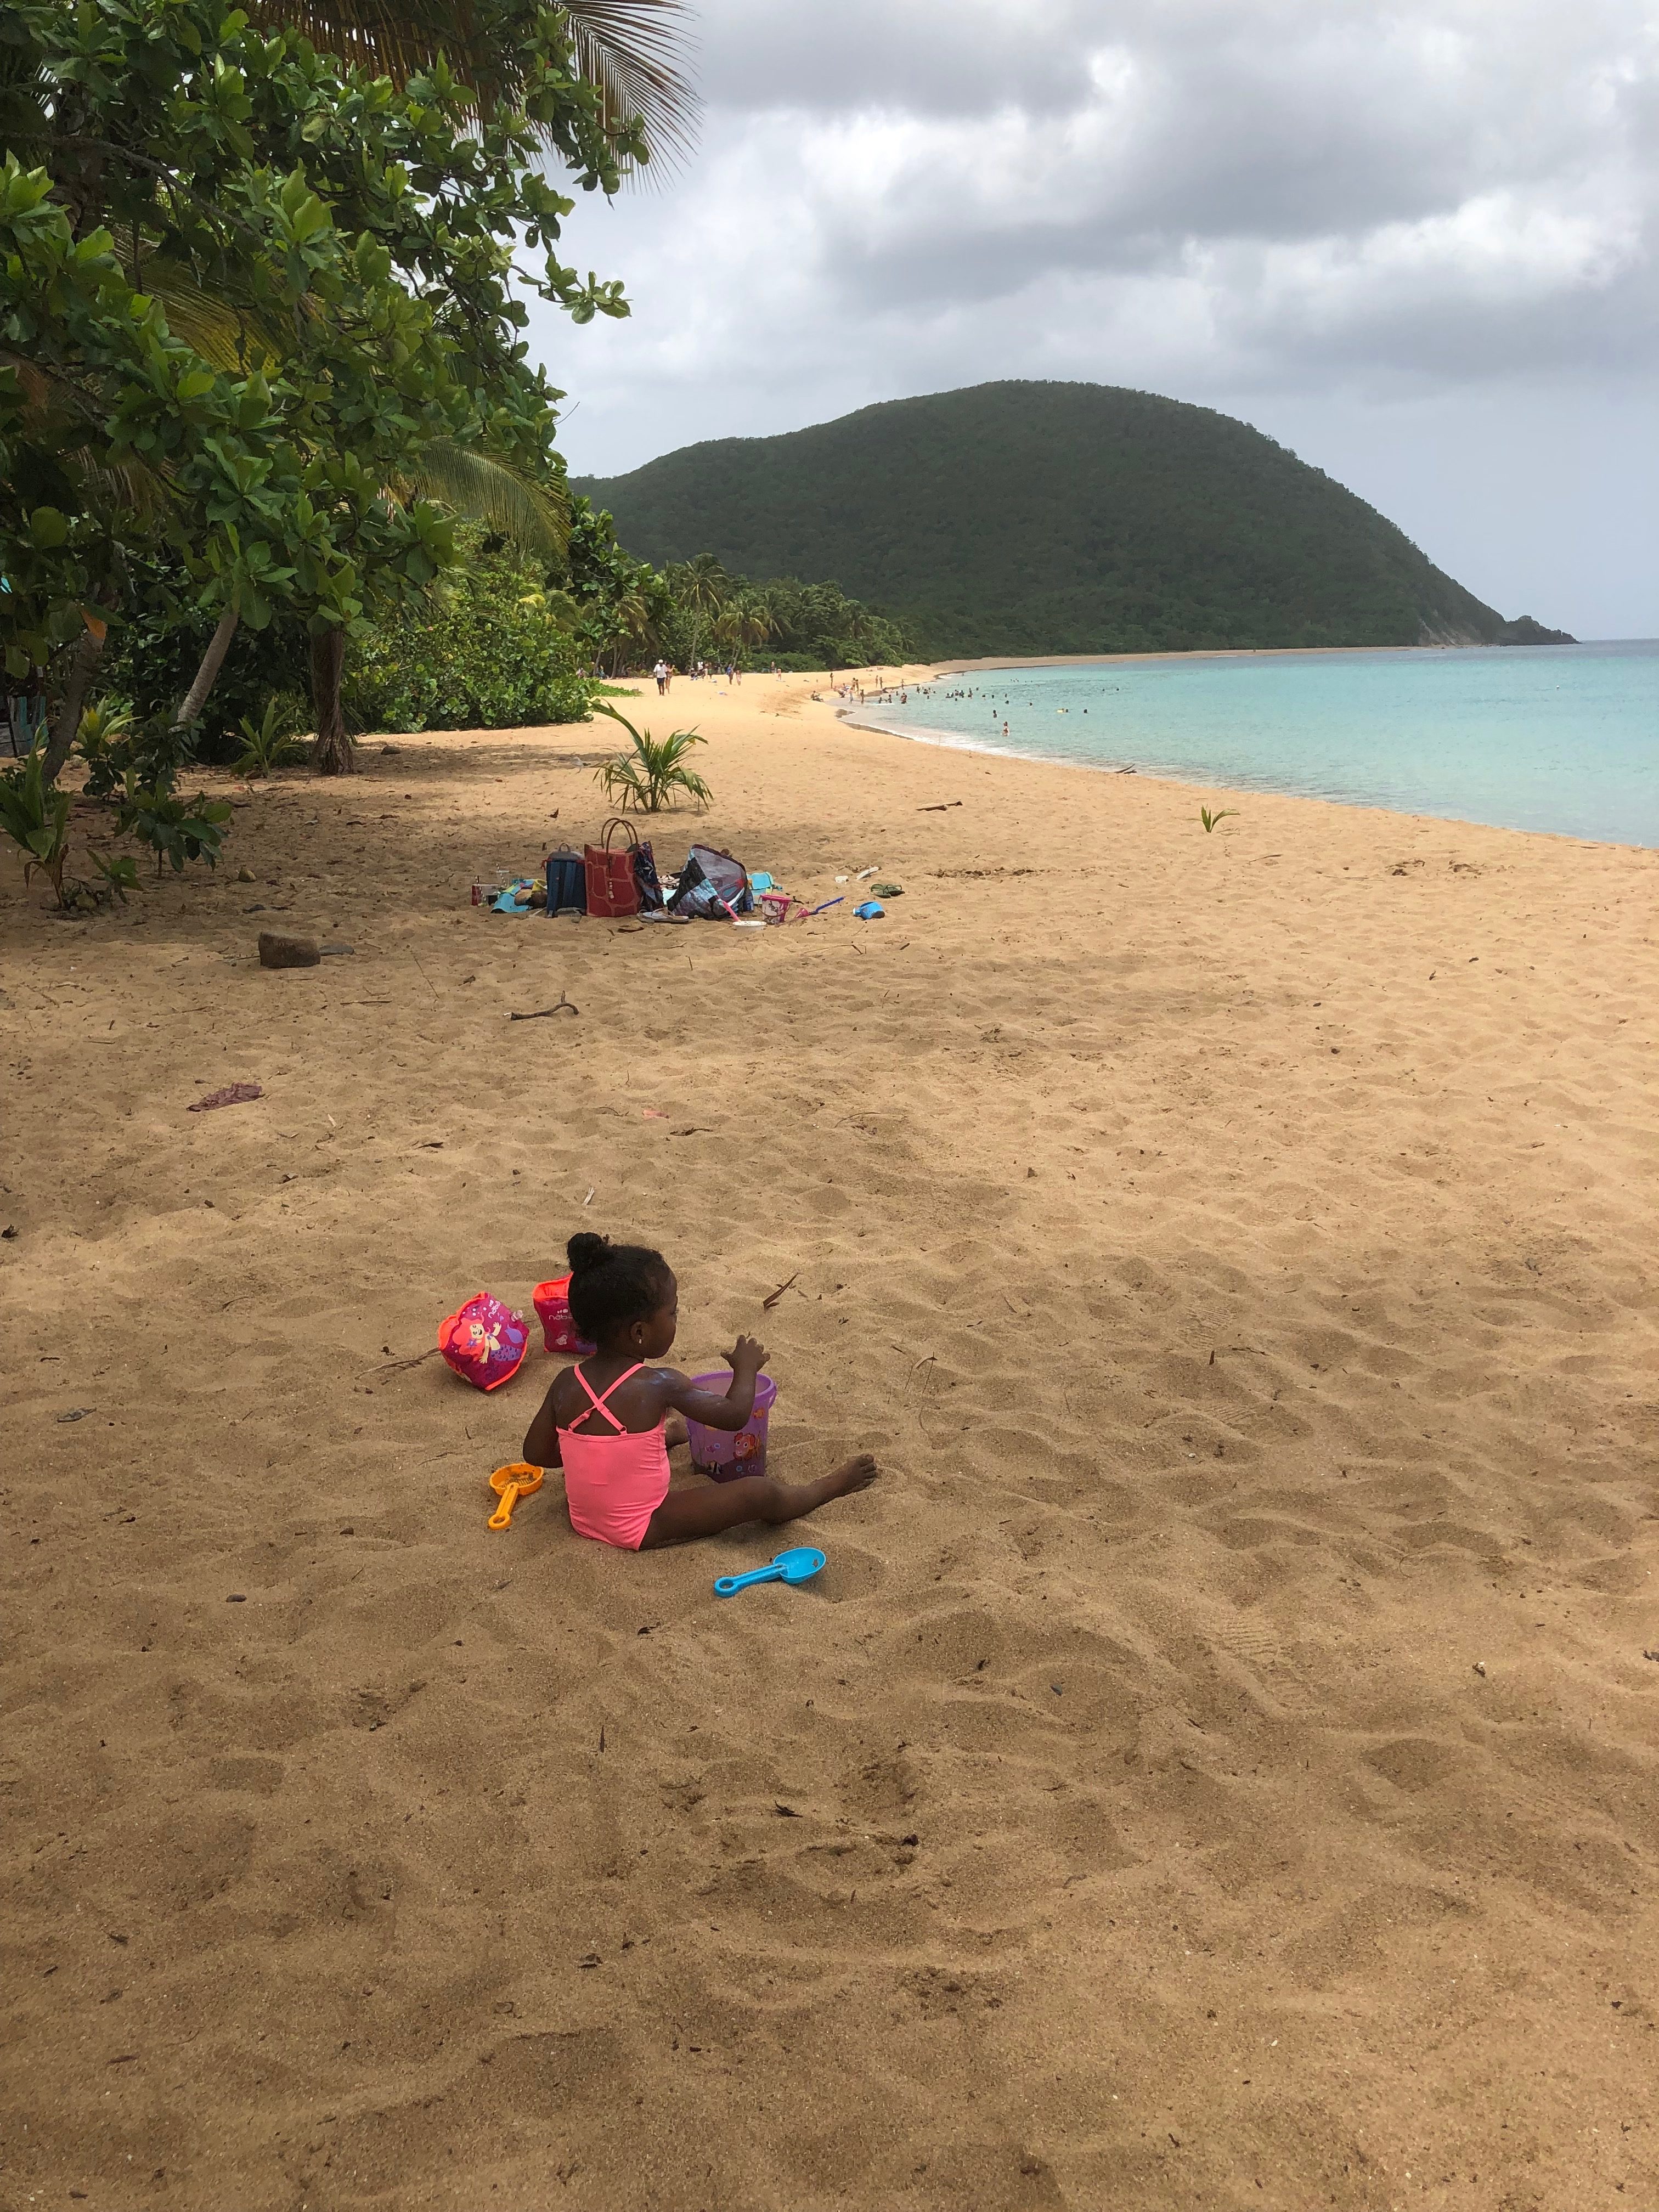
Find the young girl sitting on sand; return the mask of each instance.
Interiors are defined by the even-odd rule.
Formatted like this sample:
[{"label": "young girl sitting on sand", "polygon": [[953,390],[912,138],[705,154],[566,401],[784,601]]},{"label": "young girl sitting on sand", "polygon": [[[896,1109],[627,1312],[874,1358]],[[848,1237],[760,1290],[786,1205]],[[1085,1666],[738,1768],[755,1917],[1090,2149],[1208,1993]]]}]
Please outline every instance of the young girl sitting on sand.
[{"label": "young girl sitting on sand", "polygon": [[831,1498],[864,1488],[878,1474],[871,1455],[857,1455],[814,1482],[789,1486],[767,1476],[744,1477],[704,1488],[671,1493],[668,1446],[686,1440],[683,1418],[668,1434],[668,1415],[689,1416],[708,1428],[736,1432],[752,1413],[757,1379],[769,1356],[757,1340],[740,1335],[728,1358],[733,1378],[724,1397],[698,1389],[683,1373],[659,1364],[673,1344],[678,1319],[676,1278],[659,1252],[583,1233],[568,1240],[570,1312],[578,1331],[598,1346],[597,1355],[556,1376],[524,1441],[523,1457],[533,1466],[563,1467],[570,1522],[575,1533],[625,1549],[651,1548],[716,1534],[751,1520],[777,1524],[803,1516]]}]

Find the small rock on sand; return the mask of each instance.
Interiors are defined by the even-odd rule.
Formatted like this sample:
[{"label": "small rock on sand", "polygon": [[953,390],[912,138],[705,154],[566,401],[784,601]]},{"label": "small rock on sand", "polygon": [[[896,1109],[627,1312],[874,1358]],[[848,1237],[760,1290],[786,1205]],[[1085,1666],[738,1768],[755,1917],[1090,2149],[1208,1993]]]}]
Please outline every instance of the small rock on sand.
[{"label": "small rock on sand", "polygon": [[258,955],[261,966],[270,969],[319,965],[321,952],[316,940],[283,933],[261,931],[258,937]]}]

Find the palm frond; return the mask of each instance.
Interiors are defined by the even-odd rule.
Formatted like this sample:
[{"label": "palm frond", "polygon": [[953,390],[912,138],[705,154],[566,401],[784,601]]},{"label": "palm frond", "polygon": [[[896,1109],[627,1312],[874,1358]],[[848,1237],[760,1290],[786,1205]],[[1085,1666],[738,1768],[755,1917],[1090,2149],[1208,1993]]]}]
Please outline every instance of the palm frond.
[{"label": "palm frond", "polygon": [[279,319],[261,313],[242,295],[234,270],[227,270],[222,282],[207,290],[186,265],[161,252],[145,252],[133,276],[137,289],[158,301],[171,333],[190,346],[208,365],[231,374],[268,368],[282,357],[288,347]]},{"label": "palm frond", "polygon": [[262,722],[257,726],[246,716],[240,718],[245,749],[233,764],[233,771],[246,778],[268,777],[278,768],[295,763],[305,757],[305,749],[294,732],[292,713],[284,714],[285,701],[275,695],[268,700]]},{"label": "palm frond", "polygon": [[500,90],[499,70],[489,64],[475,9],[465,0],[446,8],[430,0],[254,0],[246,11],[257,27],[269,33],[289,28],[298,32],[319,51],[400,83],[428,68],[441,51],[465,82],[496,96]]},{"label": "palm frond", "polygon": [[568,500],[562,488],[538,483],[503,459],[448,440],[434,440],[422,446],[404,466],[403,489],[447,507],[453,514],[477,522],[508,538],[520,551],[546,561],[561,557],[568,543],[569,522]]},{"label": "palm frond", "polygon": [[664,572],[677,600],[693,615],[692,652],[701,649],[705,623],[712,635],[732,588],[732,580],[715,555],[702,552],[686,562],[671,564]]},{"label": "palm frond", "polygon": [[[471,0],[253,0],[247,12],[259,28],[298,30],[321,51],[401,82],[428,67],[441,51],[485,112],[513,93],[512,64],[496,36],[489,35]],[[562,11],[570,25],[575,74],[599,94],[602,114],[609,125],[638,117],[653,159],[669,164],[684,156],[693,143],[696,98],[684,62],[685,0],[563,0]]]},{"label": "palm frond", "polygon": [[695,731],[677,731],[659,739],[635,727],[624,715],[604,701],[595,701],[592,710],[617,722],[629,732],[634,749],[602,764],[596,774],[611,802],[625,810],[631,805],[642,811],[659,812],[676,793],[684,793],[701,811],[711,803],[712,794],[705,780],[684,764],[690,750],[708,742]]},{"label": "palm frond", "polygon": [[170,471],[165,465],[153,465],[130,453],[118,460],[82,456],[78,471],[82,490],[94,512],[127,511],[142,521],[151,520],[162,511],[170,495]]},{"label": "palm frond", "polygon": [[0,144],[17,153],[26,167],[30,167],[47,134],[48,87],[26,38],[15,42],[0,40]]},{"label": "palm frond", "polygon": [[689,154],[693,143],[697,98],[682,64],[684,41],[683,0],[562,0],[573,35],[574,56],[580,79],[599,91],[605,122],[617,124],[637,116],[654,160],[670,164]]},{"label": "palm frond", "polygon": [[48,438],[57,446],[59,464],[92,510],[107,515],[123,509],[147,520],[161,511],[168,495],[170,469],[165,461],[151,462],[130,451],[117,460],[92,439],[93,424],[86,411],[76,411],[74,380],[43,374],[36,363],[0,344],[0,363],[14,371],[23,422],[35,435]]}]

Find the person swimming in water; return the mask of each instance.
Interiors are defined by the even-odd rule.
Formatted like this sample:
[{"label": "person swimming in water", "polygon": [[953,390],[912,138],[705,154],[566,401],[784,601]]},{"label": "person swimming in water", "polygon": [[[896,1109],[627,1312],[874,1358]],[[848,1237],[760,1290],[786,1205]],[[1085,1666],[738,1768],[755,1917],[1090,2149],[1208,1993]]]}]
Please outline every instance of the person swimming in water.
[{"label": "person swimming in water", "polygon": [[698,1389],[685,1375],[662,1364],[678,1331],[678,1285],[664,1255],[650,1248],[617,1244],[592,1233],[579,1233],[568,1241],[570,1314],[580,1335],[598,1346],[597,1353],[556,1375],[524,1439],[523,1458],[535,1467],[562,1467],[570,1524],[576,1534],[627,1550],[653,1548],[714,1534],[750,1521],[777,1524],[809,1515],[830,1499],[860,1490],[877,1478],[874,1457],[857,1454],[814,1481],[793,1486],[763,1474],[672,1492],[669,1448],[686,1441],[685,1416],[711,1429],[736,1433],[749,1422],[767,1352],[757,1340],[741,1334],[727,1358],[732,1380],[723,1397]]}]

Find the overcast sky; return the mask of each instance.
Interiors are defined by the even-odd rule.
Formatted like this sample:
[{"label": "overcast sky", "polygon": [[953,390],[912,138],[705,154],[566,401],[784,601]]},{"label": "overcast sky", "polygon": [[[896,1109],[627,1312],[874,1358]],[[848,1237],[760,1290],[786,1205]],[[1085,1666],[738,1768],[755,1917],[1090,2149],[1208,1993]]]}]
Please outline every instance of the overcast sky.
[{"label": "overcast sky", "polygon": [[1626,0],[703,0],[691,33],[703,102],[697,152],[653,188],[580,201],[565,234],[568,258],[625,282],[633,318],[580,330],[538,308],[532,339],[568,398],[564,445],[574,472],[615,473],[697,439],[793,429],[878,400],[1017,376],[1123,383],[1217,407],[1249,421],[1373,501],[1482,599],[1590,636],[1659,635],[1659,6]]}]

